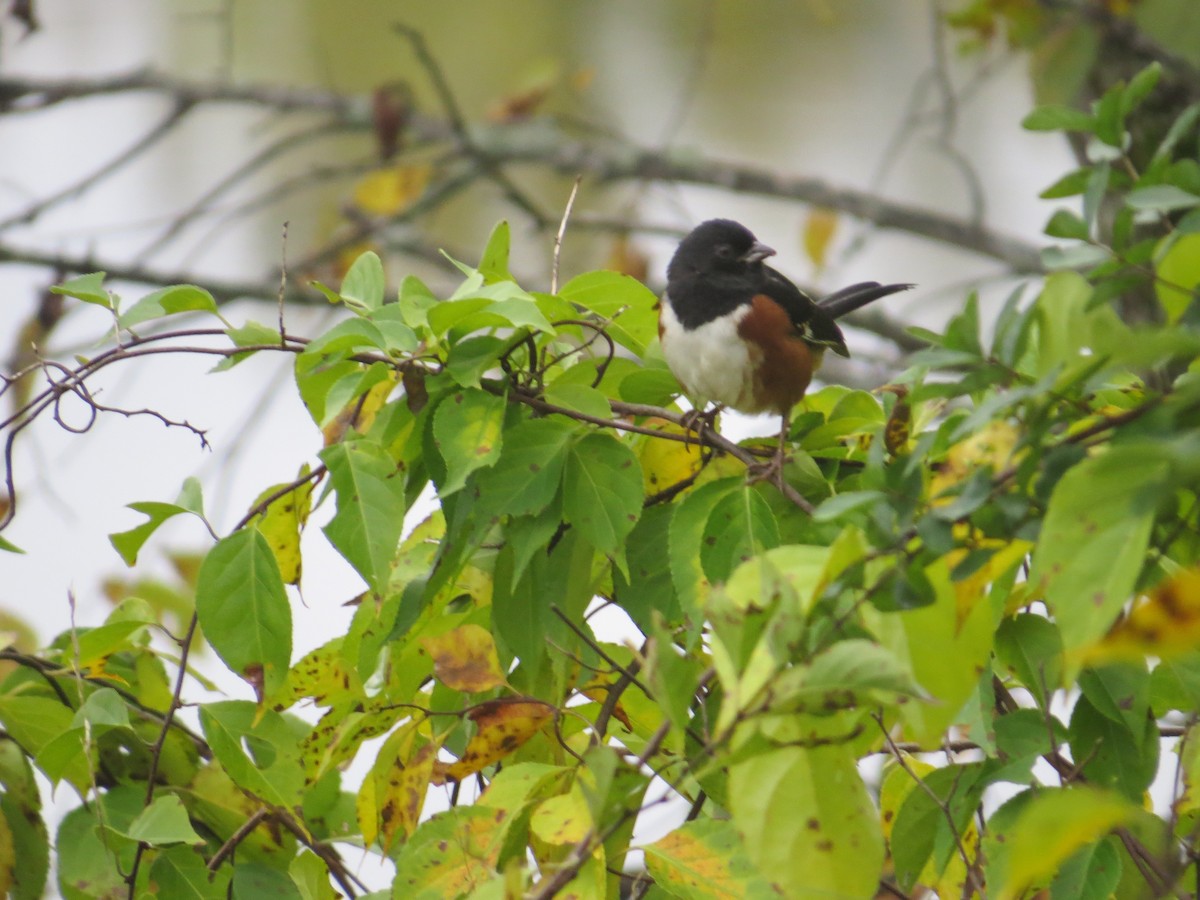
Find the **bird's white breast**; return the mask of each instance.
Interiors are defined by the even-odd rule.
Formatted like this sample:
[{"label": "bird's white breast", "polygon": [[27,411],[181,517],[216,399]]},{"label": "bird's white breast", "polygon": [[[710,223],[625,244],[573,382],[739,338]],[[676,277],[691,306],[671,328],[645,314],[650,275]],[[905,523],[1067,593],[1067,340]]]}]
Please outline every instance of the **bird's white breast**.
[{"label": "bird's white breast", "polygon": [[660,318],[664,356],[671,370],[689,395],[696,399],[715,402],[747,412],[758,411],[752,395],[754,360],[751,350],[738,334],[738,324],[752,310],[748,304],[740,307],[732,313],[691,329],[686,329],[676,316],[669,301],[664,298]]}]

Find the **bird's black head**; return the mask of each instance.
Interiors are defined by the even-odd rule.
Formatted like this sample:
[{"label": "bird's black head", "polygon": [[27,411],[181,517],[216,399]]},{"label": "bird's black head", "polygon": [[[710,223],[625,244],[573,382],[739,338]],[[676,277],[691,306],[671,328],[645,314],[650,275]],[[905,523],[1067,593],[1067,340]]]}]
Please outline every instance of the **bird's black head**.
[{"label": "bird's black head", "polygon": [[756,240],[755,236],[744,225],[728,219],[713,219],[702,223],[690,232],[680,244],[668,267],[668,282],[677,281],[703,274],[741,274],[761,268],[762,260],[774,254],[774,250]]}]

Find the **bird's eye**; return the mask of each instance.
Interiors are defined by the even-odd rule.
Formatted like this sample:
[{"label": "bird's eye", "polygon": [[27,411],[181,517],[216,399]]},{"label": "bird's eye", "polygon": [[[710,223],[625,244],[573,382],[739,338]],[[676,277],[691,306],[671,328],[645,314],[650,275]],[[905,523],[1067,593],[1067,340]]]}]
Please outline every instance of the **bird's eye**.
[{"label": "bird's eye", "polygon": [[734,252],[732,246],[728,244],[721,244],[717,246],[715,253],[718,257],[724,259],[732,258]]}]

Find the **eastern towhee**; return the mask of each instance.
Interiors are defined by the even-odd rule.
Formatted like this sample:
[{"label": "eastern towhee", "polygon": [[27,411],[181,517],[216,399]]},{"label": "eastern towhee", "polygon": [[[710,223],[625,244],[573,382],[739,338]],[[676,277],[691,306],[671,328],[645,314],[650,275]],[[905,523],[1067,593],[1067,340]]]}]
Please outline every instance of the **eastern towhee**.
[{"label": "eastern towhee", "polygon": [[850,356],[836,319],[877,299],[913,287],[909,284],[860,283],[845,287],[818,303],[762,261],[775,253],[738,222],[716,218],[698,225],[680,244],[669,265],[667,287],[660,309],[659,336],[667,364],[688,395],[747,413],[775,412],[782,416],[779,448],[764,472],[780,477],[791,408],[802,398],[827,348],[844,357]]}]

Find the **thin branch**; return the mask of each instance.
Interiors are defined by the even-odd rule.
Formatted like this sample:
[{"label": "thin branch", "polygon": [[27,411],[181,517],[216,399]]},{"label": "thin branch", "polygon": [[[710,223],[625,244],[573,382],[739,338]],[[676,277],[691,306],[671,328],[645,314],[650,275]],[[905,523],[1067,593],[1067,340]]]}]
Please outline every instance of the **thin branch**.
[{"label": "thin branch", "polygon": [[19,214],[0,221],[0,232],[17,224],[28,224],[50,209],[66,201],[76,198],[109,176],[128,165],[164,138],[187,114],[192,108],[191,102],[177,98],[173,107],[160,121],[136,142],[104,165],[73,184],[39,201]]},{"label": "thin branch", "polygon": [[552,273],[551,271],[550,293],[557,294],[558,290],[559,267],[561,250],[566,230],[583,176],[576,176],[573,183],[554,242]]},{"label": "thin branch", "polygon": [[[468,134],[456,105],[445,106],[447,119],[413,114],[406,125],[410,140],[433,143],[452,139],[464,155],[473,159],[541,226],[547,219],[499,170],[500,166],[516,163],[540,164],[572,177],[582,174],[601,182],[629,180],[686,183],[801,202],[836,210],[885,228],[905,231],[999,261],[1018,274],[1043,272],[1038,246],[991,231],[969,220],[883,199],[871,192],[835,187],[819,179],[787,175],[731,162],[641,148],[617,141],[573,140],[553,127],[537,132],[503,123],[476,128]],[[278,112],[323,112],[345,129],[368,132],[372,127],[369,98],[318,91],[189,82],[144,71],[105,80],[52,80],[0,78],[0,101],[7,99],[10,108],[40,108],[70,99],[126,91],[150,91],[169,94],[179,103],[229,102],[265,107]],[[427,68],[437,87],[436,68]]]},{"label": "thin branch", "polygon": [[[966,887],[978,894],[982,900],[987,900],[984,887],[980,880],[976,867],[968,853],[947,800],[943,800],[909,765],[903,754],[894,742],[880,714],[876,713],[873,717],[877,722],[892,756],[900,767],[912,778],[916,786],[923,790],[940,810],[948,825],[957,851],[963,863],[967,883]],[[969,895],[964,891],[964,897]]]},{"label": "thin branch", "polygon": [[[157,737],[151,749],[144,806],[149,807],[153,801],[161,755],[176,712],[181,704],[181,698],[187,667],[187,662],[192,642],[198,623],[197,614],[193,611],[186,634],[180,643],[181,648],[176,679],[170,702]],[[144,841],[139,840],[130,872],[126,877],[129,900],[133,900],[136,896],[137,877],[142,858],[149,845]]]}]

